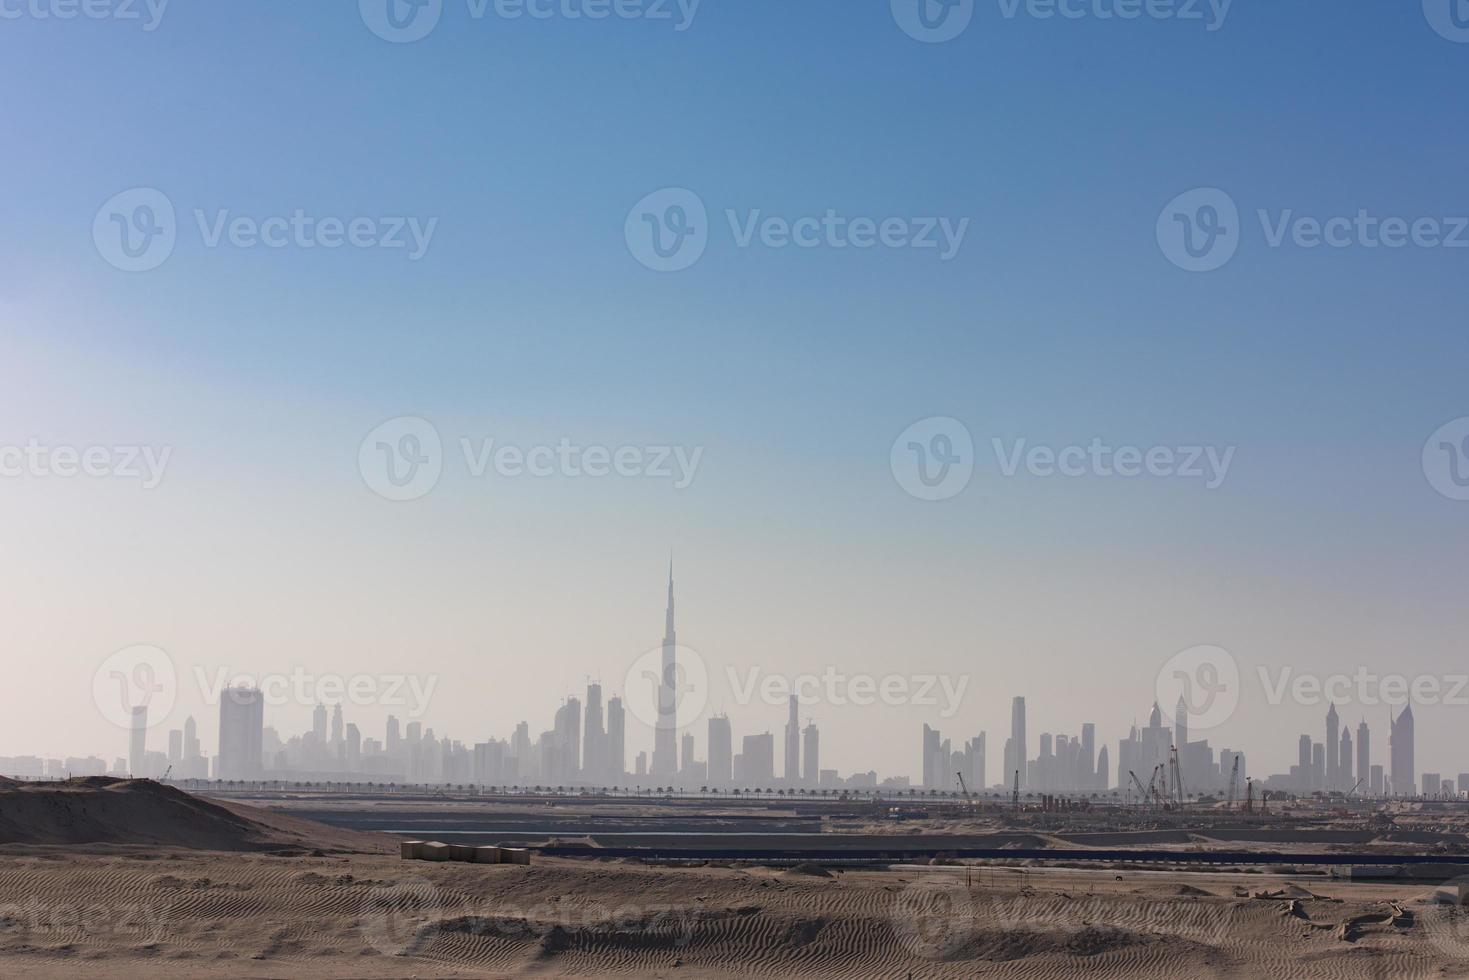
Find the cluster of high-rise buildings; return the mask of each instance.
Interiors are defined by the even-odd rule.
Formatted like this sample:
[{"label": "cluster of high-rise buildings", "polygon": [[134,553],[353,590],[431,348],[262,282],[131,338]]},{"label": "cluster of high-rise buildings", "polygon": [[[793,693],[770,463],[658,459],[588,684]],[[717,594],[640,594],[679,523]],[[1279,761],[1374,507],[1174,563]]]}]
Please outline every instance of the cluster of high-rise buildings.
[{"label": "cluster of high-rise buildings", "polygon": [[[1094,724],[1082,724],[1080,735],[1041,733],[1036,756],[1029,756],[1025,698],[1016,696],[1012,702],[1010,735],[1004,744],[1001,777],[989,784],[985,764],[986,733],[981,732],[958,750],[934,728],[923,725],[922,787],[939,791],[967,790],[1086,795],[1111,790],[1146,795],[1161,786],[1177,797],[1223,794],[1232,785],[1241,794],[1248,776],[1244,753],[1226,748],[1214,749],[1207,740],[1190,738],[1188,706],[1180,698],[1170,726],[1155,702],[1145,726],[1132,725],[1126,738],[1118,741],[1115,770],[1110,765],[1107,746],[1096,747]],[[1416,773],[1413,717],[1410,705],[1389,719],[1388,766],[1372,763],[1373,739],[1365,719],[1351,733],[1332,704],[1328,710],[1321,742],[1304,733],[1298,740],[1298,762],[1285,773],[1270,776],[1259,784],[1262,789],[1301,795],[1313,794],[1454,799],[1469,795],[1469,772],[1449,781],[1437,773]]]},{"label": "cluster of high-rise buildings", "polygon": [[1469,791],[1469,773],[1460,773],[1455,781],[1444,780],[1439,772],[1418,774],[1416,767],[1414,718],[1411,705],[1390,716],[1386,766],[1373,762],[1374,747],[1371,732],[1365,719],[1360,720],[1353,735],[1350,726],[1342,724],[1335,704],[1329,706],[1325,717],[1323,739],[1317,742],[1308,734],[1300,735],[1297,744],[1297,762],[1285,773],[1271,776],[1264,784],[1266,789],[1277,789],[1301,794],[1316,793],[1379,797],[1456,798]]},{"label": "cluster of high-rise buildings", "polygon": [[1040,733],[1035,757],[1030,755],[1025,697],[1012,699],[1010,733],[1003,746],[1001,778],[988,784],[985,755],[988,735],[982,731],[957,751],[935,730],[925,724],[923,734],[923,787],[943,791],[957,790],[1089,795],[1132,786],[1132,773],[1141,773],[1142,782],[1150,782],[1160,766],[1171,772],[1176,748],[1178,770],[1193,780],[1185,784],[1191,793],[1215,792],[1233,775],[1235,758],[1243,756],[1224,748],[1216,754],[1206,741],[1189,741],[1186,712],[1181,705],[1173,727],[1166,726],[1155,703],[1147,727],[1132,726],[1128,737],[1119,741],[1115,784],[1108,747],[1097,743],[1094,723],[1082,723],[1079,733]]},{"label": "cluster of high-rise buildings", "polygon": [[[628,771],[625,705],[618,695],[605,699],[601,684],[588,682],[584,701],[572,695],[557,709],[551,728],[532,737],[529,721],[521,721],[508,738],[468,744],[439,735],[416,720],[404,724],[390,715],[381,739],[363,736],[357,724],[345,720],[342,706],[315,705],[310,730],[284,740],[265,721],[263,692],[252,688],[226,688],[219,698],[219,750],[212,759],[203,755],[194,718],[167,734],[166,750],[149,748],[148,706],[133,707],[126,756],[107,766],[101,758],[0,758],[0,774],[42,778],[110,773],[183,779],[404,782],[503,786],[622,787],[633,784],[695,789],[779,788],[795,790],[909,789],[906,776],[879,780],[873,770],[845,777],[821,766],[821,735],[814,721],[802,722],[799,700],[791,696],[781,738],[768,731],[735,737],[730,717],[721,713],[708,718],[704,758],[698,758],[695,733],[678,719],[678,653],[671,565],[652,752],[638,752]],[[1109,791],[1150,792],[1161,783],[1179,798],[1242,788],[1247,777],[1244,754],[1190,737],[1187,706],[1180,698],[1171,727],[1155,702],[1145,726],[1133,725],[1117,746],[1115,768],[1107,746],[1097,744],[1095,724],[1083,723],[1078,734],[1041,732],[1032,757],[1024,697],[1014,697],[998,780],[987,769],[987,734],[982,731],[957,746],[928,724],[923,725],[920,787],[931,792],[992,791],[1090,795]],[[1327,711],[1323,741],[1300,735],[1296,765],[1263,781],[1262,788],[1300,794],[1453,797],[1469,793],[1469,773],[1449,782],[1436,773],[1416,774],[1412,707],[1389,718],[1388,767],[1372,763],[1372,737],[1364,719],[1352,734],[1332,704]]]},{"label": "cluster of high-rise buildings", "polygon": [[[628,769],[625,704],[618,695],[605,699],[601,684],[589,682],[583,699],[568,696],[556,712],[551,728],[533,737],[529,722],[521,721],[508,738],[469,744],[440,735],[416,720],[404,724],[389,715],[382,738],[364,737],[358,725],[346,719],[341,705],[315,705],[310,730],[284,740],[265,720],[263,693],[253,688],[226,688],[219,697],[219,752],[211,760],[201,753],[193,718],[168,736],[168,752],[148,750],[148,708],[133,708],[128,758],[115,760],[112,772],[142,776],[250,781],[267,780],[472,784],[497,786],[604,787],[650,784],[688,789],[780,788],[811,789],[878,788],[875,771],[843,778],[834,770],[821,768],[820,734],[815,722],[802,723],[798,700],[792,696],[778,753],[776,736],[768,731],[735,738],[731,718],[721,713],[708,719],[705,757],[698,759],[695,733],[679,722],[676,689],[678,673],[673,580],[671,567],[652,758],[639,751]],[[906,788],[907,779],[886,781],[888,788]],[[92,767],[100,773],[105,768],[99,758]]]}]

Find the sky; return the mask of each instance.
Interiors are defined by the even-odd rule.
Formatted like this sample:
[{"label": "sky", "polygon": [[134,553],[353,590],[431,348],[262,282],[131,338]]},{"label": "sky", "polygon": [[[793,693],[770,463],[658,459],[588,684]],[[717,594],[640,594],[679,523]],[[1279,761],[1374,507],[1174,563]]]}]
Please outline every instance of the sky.
[{"label": "sky", "polygon": [[[211,752],[217,723],[199,674],[436,678],[424,723],[465,742],[548,728],[558,703],[596,677],[615,694],[640,656],[660,644],[669,554],[677,564],[679,637],[707,666],[706,710],[728,710],[737,737],[783,725],[783,707],[739,696],[729,675],[947,678],[959,703],[812,704],[825,766],[917,777],[922,723],[960,741],[986,730],[996,773],[1012,695],[1028,697],[1031,737],[1092,722],[1106,745],[1146,718],[1169,658],[1205,644],[1226,649],[1241,678],[1210,744],[1244,750],[1255,776],[1286,769],[1302,732],[1321,733],[1325,704],[1267,697],[1281,676],[1376,673],[1454,682],[1466,666],[1462,563],[1469,527],[1447,449],[1469,435],[1463,288],[1469,255],[1462,88],[1469,47],[1447,4],[1161,3],[1127,20],[1128,0],[1067,0],[1073,18],[1005,0],[927,8],[929,30],[908,1],[633,3],[595,20],[596,0],[518,5],[445,0],[424,37],[406,41],[377,0],[130,3],[97,0],[70,20],[66,0],[3,0],[0,16],[4,188],[0,202],[0,450],[106,447],[108,476],[68,476],[28,461],[0,477],[0,635],[9,663],[0,754],[124,756],[127,738],[96,702],[93,679],[114,654],[145,643],[167,652],[178,696],[159,733],[194,713]],[[1090,460],[1068,477],[1023,454],[1092,445],[1231,451],[1222,473],[1121,476]],[[629,449],[629,476],[471,468],[488,439],[496,446]],[[1416,706],[1420,770],[1469,771],[1469,696]],[[440,439],[431,488],[385,484],[382,462],[425,431]],[[1344,722],[1367,718],[1384,762],[1388,707],[1370,691],[1340,703]],[[287,735],[309,727],[309,699],[271,706],[266,720]],[[957,475],[930,488],[916,470],[959,446]],[[346,712],[373,736],[396,707],[371,702]],[[362,245],[324,246],[354,218]],[[779,244],[802,217],[809,247]],[[274,218],[277,248],[250,232]],[[1414,231],[1386,247],[1387,220]],[[1333,217],[1335,245],[1311,244]]]}]

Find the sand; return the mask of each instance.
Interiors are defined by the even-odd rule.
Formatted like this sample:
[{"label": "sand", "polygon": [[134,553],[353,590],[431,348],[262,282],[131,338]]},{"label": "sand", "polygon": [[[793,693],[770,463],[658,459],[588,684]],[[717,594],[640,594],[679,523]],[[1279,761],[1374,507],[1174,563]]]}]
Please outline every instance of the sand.
[{"label": "sand", "polygon": [[[826,878],[759,868],[667,868],[555,858],[527,867],[403,862],[391,854],[284,855],[265,853],[74,854],[38,847],[33,854],[0,856],[0,975],[196,977],[481,977],[535,975],[554,977],[1158,977],[1400,977],[1469,975],[1469,947],[1462,910],[1415,904],[1413,889],[1315,882],[1288,916],[1283,901],[1179,895],[1178,874],[1116,876],[1108,872],[937,869],[843,871]],[[1239,881],[1276,891],[1290,883],[1257,875],[1200,875],[1200,890],[1227,896]],[[1414,909],[1406,923],[1392,911],[1394,900]]]},{"label": "sand", "polygon": [[112,845],[155,845],[224,851],[348,850],[377,852],[396,848],[395,842],[382,836],[327,827],[293,816],[240,803],[209,801],[149,780],[127,780],[94,777],[63,782],[27,783],[8,781],[0,784],[0,845],[29,844]]},{"label": "sand", "polygon": [[[0,976],[196,978],[223,977],[541,977],[1086,978],[1276,977],[1313,978],[1469,976],[1469,917],[1462,908],[1433,902],[1434,887],[1336,881],[1320,876],[1053,868],[923,866],[859,869],[814,865],[786,869],[746,866],[663,867],[616,859],[539,858],[529,866],[402,861],[389,838],[336,829],[234,804],[216,806],[146,784],[0,789]],[[157,838],[181,829],[201,846],[159,845]]]}]

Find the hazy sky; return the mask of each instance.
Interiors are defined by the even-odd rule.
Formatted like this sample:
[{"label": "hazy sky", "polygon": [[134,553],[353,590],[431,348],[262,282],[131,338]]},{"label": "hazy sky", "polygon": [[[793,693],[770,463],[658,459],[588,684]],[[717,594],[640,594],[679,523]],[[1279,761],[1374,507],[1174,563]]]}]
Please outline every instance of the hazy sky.
[{"label": "hazy sky", "polygon": [[[1117,0],[1088,0],[1075,20],[979,1],[968,29],[947,43],[922,43],[901,30],[887,2],[704,0],[692,21],[612,18],[507,18],[447,0],[435,30],[413,44],[375,37],[352,0],[169,3],[159,22],[39,18],[49,0],[0,4],[5,189],[0,195],[0,446],[170,448],[161,483],[27,471],[0,479],[0,630],[8,665],[0,753],[125,755],[126,739],[92,703],[92,674],[113,650],[156,643],[179,665],[181,715],[194,710],[211,753],[217,721],[196,690],[194,671],[437,675],[426,724],[465,742],[548,726],[559,699],[598,675],[612,694],[635,659],[660,641],[668,552],[678,562],[680,639],[705,657],[738,736],[783,724],[781,707],[735,704],[724,671],[969,677],[953,718],[925,705],[815,706],[825,766],[917,775],[923,721],[959,740],[988,729],[994,779],[1013,694],[1029,697],[1031,735],[1094,723],[1108,745],[1146,716],[1163,662],[1198,643],[1228,648],[1245,674],[1239,708],[1210,742],[1247,751],[1253,775],[1284,770],[1303,730],[1319,736],[1325,705],[1267,704],[1256,672],[1462,674],[1469,505],[1434,491],[1421,459],[1431,433],[1469,412],[1464,293],[1469,247],[1375,247],[1355,229],[1342,248],[1269,243],[1276,226],[1303,216],[1432,219],[1452,238],[1464,195],[1466,45],[1440,35],[1418,4],[1235,1],[1224,20],[1099,19]],[[1234,448],[1225,480],[1005,475],[991,443],[1084,447],[1097,437],[1112,446]],[[517,446],[677,447],[703,451],[689,487],[661,477],[472,476],[459,439]],[[968,222],[959,249],[739,246],[749,220],[827,215]],[[220,220],[294,215],[437,222],[419,259],[409,249],[208,244]],[[359,448],[374,426],[401,415],[429,419],[444,442],[442,478],[419,500],[385,501],[359,472]],[[889,452],[907,426],[933,416],[962,420],[978,454],[972,481],[949,500],[915,500],[895,478]],[[177,211],[174,252],[150,272],[122,272],[93,241],[103,203],[135,187],[159,191]],[[1237,253],[1215,272],[1185,272],[1159,243],[1169,201],[1196,188],[1220,188],[1239,209]],[[690,269],[650,271],[624,237],[640,199],[684,187],[707,207],[708,249]],[[1469,771],[1469,706],[1417,707],[1420,770]],[[1343,705],[1344,722],[1367,715],[1385,763],[1387,707]],[[309,705],[268,712],[285,735],[309,725]],[[347,713],[376,737],[388,711],[377,705]]]}]

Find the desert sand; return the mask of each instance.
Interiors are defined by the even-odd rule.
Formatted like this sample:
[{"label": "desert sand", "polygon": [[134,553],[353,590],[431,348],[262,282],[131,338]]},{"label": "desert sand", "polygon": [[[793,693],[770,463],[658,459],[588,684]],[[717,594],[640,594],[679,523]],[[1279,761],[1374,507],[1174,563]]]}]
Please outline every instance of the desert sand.
[{"label": "desert sand", "polygon": [[[1431,885],[1349,883],[1321,876],[1096,869],[933,866],[877,868],[722,866],[659,867],[630,860],[539,858],[530,867],[402,862],[386,837],[345,831],[247,807],[178,799],[162,788],[96,785],[69,789],[70,796],[11,788],[0,795],[0,976],[215,977],[975,977],[1469,977],[1469,922],[1462,908],[1433,899]],[[156,843],[186,813],[205,839],[196,847]],[[87,821],[108,825],[107,840],[77,842],[94,833]],[[120,829],[112,811],[129,814],[142,823]]]}]

